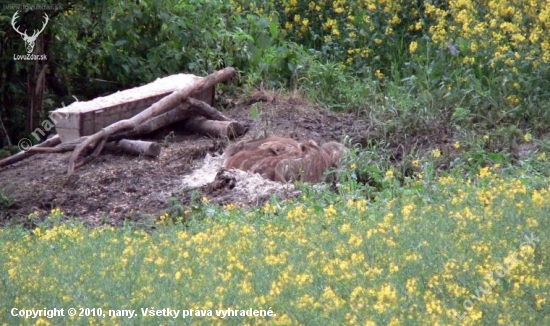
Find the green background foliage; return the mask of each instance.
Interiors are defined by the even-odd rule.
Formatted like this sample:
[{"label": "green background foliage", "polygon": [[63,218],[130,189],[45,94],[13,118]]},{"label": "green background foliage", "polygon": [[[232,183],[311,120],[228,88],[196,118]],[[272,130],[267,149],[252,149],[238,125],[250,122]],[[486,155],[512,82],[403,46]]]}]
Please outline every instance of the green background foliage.
[{"label": "green background foliage", "polygon": [[[378,109],[375,104],[381,94],[399,103],[395,109],[415,120],[413,131],[430,120],[444,120],[459,106],[468,110],[470,119],[476,120],[477,126],[492,128],[505,124],[514,124],[521,128],[543,132],[548,121],[550,38],[547,2],[449,1],[389,1],[385,0],[351,1],[161,1],[145,0],[141,1],[78,1],[50,14],[51,20],[44,34],[51,72],[44,99],[44,110],[49,111],[74,100],[73,95],[83,100],[149,82],[160,76],[181,72],[203,75],[226,66],[235,66],[241,73],[240,85],[297,88],[319,104],[338,109],[353,109],[381,115],[391,109],[386,101]],[[2,114],[14,139],[22,135],[15,131],[25,118],[26,76],[30,70],[28,63],[10,60],[14,53],[23,53],[23,44],[10,25],[12,12],[5,10],[0,16],[0,26],[5,39],[2,49]],[[53,80],[64,86],[64,91],[54,90]],[[28,25],[29,12],[21,17],[24,26]]]}]

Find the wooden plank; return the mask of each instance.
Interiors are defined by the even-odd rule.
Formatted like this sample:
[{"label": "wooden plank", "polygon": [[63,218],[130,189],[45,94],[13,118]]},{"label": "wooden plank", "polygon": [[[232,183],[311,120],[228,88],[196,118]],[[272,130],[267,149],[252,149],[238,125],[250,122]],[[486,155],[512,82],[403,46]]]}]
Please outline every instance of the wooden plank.
[{"label": "wooden plank", "polygon": [[[131,118],[161,99],[175,91],[192,84],[204,78],[188,74],[178,74],[158,79],[152,83],[126,90],[117,92],[108,96],[96,98],[90,101],[75,102],[66,107],[58,109],[52,112],[50,116],[63,143],[71,141],[80,137],[90,135],[111,124],[118,121]],[[195,94],[193,97],[212,105],[214,104],[214,85],[199,94]]]}]

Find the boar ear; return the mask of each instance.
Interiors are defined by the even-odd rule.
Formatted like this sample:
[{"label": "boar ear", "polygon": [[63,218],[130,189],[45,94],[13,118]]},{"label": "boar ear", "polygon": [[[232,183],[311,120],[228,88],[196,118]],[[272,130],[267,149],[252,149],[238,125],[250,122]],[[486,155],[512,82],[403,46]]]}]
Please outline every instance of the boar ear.
[{"label": "boar ear", "polygon": [[242,141],[239,142],[234,144],[230,144],[226,149],[224,153],[225,158],[227,159],[234,155],[240,151],[244,149],[244,142]]},{"label": "boar ear", "polygon": [[345,146],[339,143],[335,142],[329,142],[324,144],[320,147],[330,156],[333,165],[338,166],[340,161],[341,157],[348,153],[349,151]]},{"label": "boar ear", "polygon": [[308,141],[300,143],[300,151],[302,152],[302,156],[303,155],[311,154],[312,152],[321,150],[321,149],[317,143],[313,140],[308,140]]},{"label": "boar ear", "polygon": [[259,146],[259,149],[267,150],[273,154],[276,155],[280,154],[280,151],[276,144],[273,142],[267,142],[269,143],[264,143]]}]

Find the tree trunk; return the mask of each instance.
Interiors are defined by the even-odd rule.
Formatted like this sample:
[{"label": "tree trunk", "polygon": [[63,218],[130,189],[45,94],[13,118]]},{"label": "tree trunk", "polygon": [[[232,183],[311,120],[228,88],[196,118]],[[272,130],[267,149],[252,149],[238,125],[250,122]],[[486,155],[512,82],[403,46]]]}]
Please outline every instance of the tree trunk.
[{"label": "tree trunk", "polygon": [[106,148],[111,150],[118,149],[130,154],[137,155],[144,155],[152,157],[155,157],[159,155],[161,151],[161,148],[159,144],[155,142],[122,139],[120,141],[107,144]]},{"label": "tree trunk", "polygon": [[7,146],[11,147],[12,145],[10,137],[6,129],[2,120],[1,111],[0,112],[0,126],[2,130],[2,131],[5,135],[7,142]]},{"label": "tree trunk", "polygon": [[233,139],[242,135],[245,133],[245,128],[236,121],[227,121],[209,120],[201,116],[193,117],[188,120],[185,125],[185,128],[197,131],[200,134],[212,137],[222,138],[226,137],[230,139]]}]

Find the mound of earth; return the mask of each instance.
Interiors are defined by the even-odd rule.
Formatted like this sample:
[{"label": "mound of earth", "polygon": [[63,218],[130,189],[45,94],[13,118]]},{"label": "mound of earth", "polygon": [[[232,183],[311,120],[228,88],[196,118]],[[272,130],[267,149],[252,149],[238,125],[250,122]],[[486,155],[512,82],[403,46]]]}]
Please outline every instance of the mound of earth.
[{"label": "mound of earth", "polygon": [[[66,173],[68,160],[71,152],[60,154],[39,154],[0,170],[0,188],[12,201],[11,207],[2,207],[0,211],[0,225],[11,221],[28,223],[27,216],[36,211],[39,217],[45,217],[53,208],[59,208],[67,215],[83,220],[86,224],[95,225],[105,223],[119,225],[125,220],[137,221],[154,219],[169,208],[170,198],[175,198],[185,205],[189,204],[193,193],[206,197],[212,202],[221,204],[240,202],[249,205],[263,204],[272,194],[282,198],[296,196],[297,192],[291,184],[278,184],[241,171],[220,172],[221,156],[228,141],[189,135],[176,127],[156,133],[149,138],[162,144],[162,152],[157,158],[135,157],[120,153],[104,153],[95,161],[76,170],[75,174],[69,177]],[[354,114],[322,111],[297,98],[283,99],[268,93],[262,97],[251,97],[249,101],[238,104],[223,113],[248,126],[249,131],[242,139],[248,140],[269,135],[292,137],[298,140],[312,139],[320,143],[328,141],[342,141],[347,134],[355,142],[364,143],[368,125],[363,118]],[[251,116],[251,105],[259,114],[254,120]]]}]

